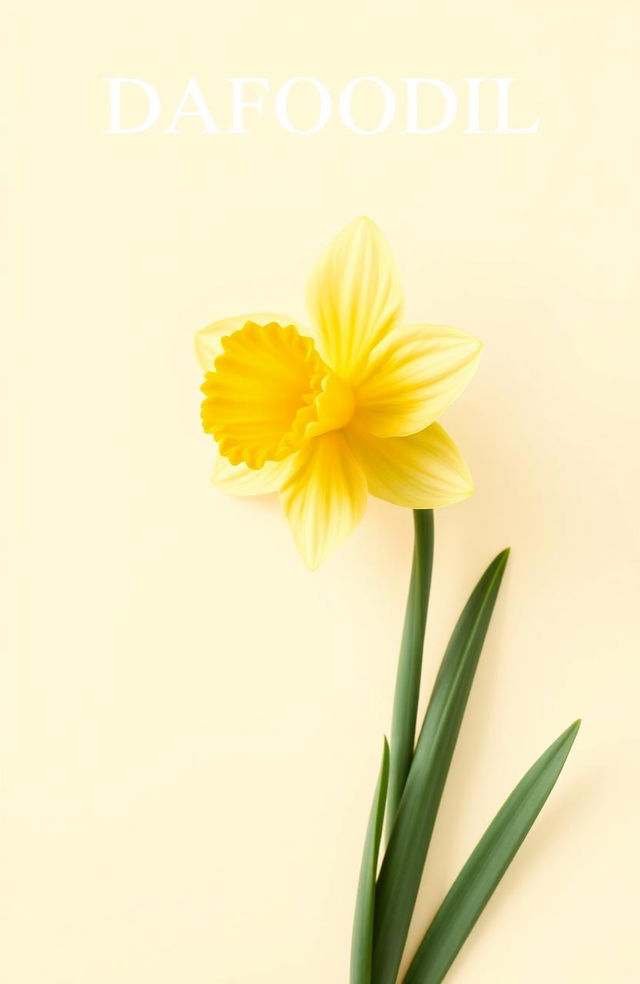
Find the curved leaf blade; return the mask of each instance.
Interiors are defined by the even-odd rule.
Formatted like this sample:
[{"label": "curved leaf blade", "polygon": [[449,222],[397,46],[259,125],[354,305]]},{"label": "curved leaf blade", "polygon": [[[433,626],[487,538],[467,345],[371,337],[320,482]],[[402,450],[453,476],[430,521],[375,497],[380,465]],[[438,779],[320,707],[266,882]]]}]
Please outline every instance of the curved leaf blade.
[{"label": "curved leaf blade", "polygon": [[456,880],[436,914],[404,978],[403,984],[440,984],[535,821],[558,778],[577,734],[580,724],[579,720],[568,728],[543,754],[525,775],[506,801],[486,831]]},{"label": "curved leaf blade", "polygon": [[414,545],[412,566],[398,666],[394,699],[390,745],[390,767],[387,806],[387,836],[389,836],[410,768],[414,750],[425,633],[433,564],[434,536],[433,510],[414,510]]},{"label": "curved leaf blade", "polygon": [[457,623],[444,656],[425,717],[380,873],[376,890],[372,984],[395,984],[439,806],[481,650],[488,628],[509,553],[506,549],[497,556],[484,573],[470,597]]},{"label": "curved leaf blade", "polygon": [[360,872],[352,937],[350,984],[370,984],[371,978],[373,931],[375,891],[378,858],[387,792],[389,770],[389,747],[385,737],[381,766],[369,818]]}]

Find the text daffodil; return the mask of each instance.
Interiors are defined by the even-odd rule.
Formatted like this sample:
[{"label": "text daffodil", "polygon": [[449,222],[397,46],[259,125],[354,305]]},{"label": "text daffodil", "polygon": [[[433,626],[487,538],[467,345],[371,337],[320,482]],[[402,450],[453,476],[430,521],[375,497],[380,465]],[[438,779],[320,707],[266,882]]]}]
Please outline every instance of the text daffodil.
[{"label": "text daffodil", "polygon": [[196,334],[197,356],[206,374],[202,410],[203,429],[215,438],[217,456],[213,481],[235,495],[255,495],[278,491],[296,542],[307,567],[314,568],[356,527],[364,512],[368,493],[407,508],[432,508],[460,501],[472,492],[471,476],[456,446],[436,420],[466,386],[476,368],[482,345],[474,338],[453,328],[426,324],[401,325],[403,295],[395,263],[388,245],[373,221],[359,217],[335,238],[317,264],[308,284],[308,305],[315,330],[313,337],[291,318],[275,314],[250,314],[215,322]]}]

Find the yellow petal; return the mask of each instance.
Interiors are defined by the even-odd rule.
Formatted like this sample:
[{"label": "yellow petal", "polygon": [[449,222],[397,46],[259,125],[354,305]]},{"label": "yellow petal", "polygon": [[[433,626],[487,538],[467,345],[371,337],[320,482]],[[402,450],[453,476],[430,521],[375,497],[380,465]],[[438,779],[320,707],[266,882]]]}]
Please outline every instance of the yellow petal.
[{"label": "yellow petal", "polygon": [[380,437],[403,436],[422,430],[436,419],[465,388],[475,371],[483,347],[478,340],[456,329],[426,324],[397,328],[377,345],[364,372],[354,385],[357,406],[356,419],[365,429]]},{"label": "yellow petal", "polygon": [[394,259],[388,244],[374,223],[368,218],[358,218],[335,238],[317,264],[310,278],[307,295],[308,305],[317,330],[318,343],[324,359],[338,375],[347,381],[361,370],[371,350],[389,331],[398,320],[402,309],[402,290]]},{"label": "yellow petal", "polygon": [[[285,315],[261,312],[263,313],[252,313],[218,320],[199,330],[195,337],[195,345],[197,358],[204,372],[212,371],[215,359],[222,351],[221,338],[243,328],[248,321],[262,326],[273,322],[283,325],[297,324],[294,320]],[[298,329],[303,333],[303,329]]]},{"label": "yellow petal", "polygon": [[261,469],[251,469],[245,464],[233,465],[222,455],[214,441],[215,457],[213,472],[211,478],[212,482],[223,491],[233,495],[244,496],[262,495],[277,492],[283,484],[291,469],[292,459],[277,462],[267,461]]},{"label": "yellow petal", "polygon": [[306,565],[314,570],[329,553],[356,527],[365,512],[367,489],[364,473],[348,444],[343,432],[337,431],[309,440],[293,459],[293,468],[281,491],[281,499],[298,548]]},{"label": "yellow petal", "polygon": [[433,508],[455,503],[469,496],[473,490],[471,475],[457,447],[444,429],[439,424],[433,424],[420,432],[407,437],[379,438],[352,427],[348,432],[349,441],[357,455],[366,475],[369,491],[372,495],[398,505],[410,508]]}]

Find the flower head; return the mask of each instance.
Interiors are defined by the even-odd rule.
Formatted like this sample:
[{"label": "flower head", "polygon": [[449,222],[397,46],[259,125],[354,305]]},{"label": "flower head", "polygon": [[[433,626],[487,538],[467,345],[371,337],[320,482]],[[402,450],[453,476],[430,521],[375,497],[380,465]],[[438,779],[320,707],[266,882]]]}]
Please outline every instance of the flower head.
[{"label": "flower head", "polygon": [[213,482],[235,495],[256,495],[278,491],[295,539],[306,565],[313,569],[356,527],[364,512],[368,493],[407,508],[431,508],[460,501],[472,493],[471,476],[456,446],[435,420],[466,386],[476,368],[482,345],[474,338],[453,328],[426,324],[401,325],[403,292],[390,248],[371,219],[358,218],[335,238],[317,264],[308,284],[308,306],[315,329],[313,337],[289,317],[272,314],[250,314],[213,323],[196,334],[196,350],[205,375],[202,417],[204,430],[213,436],[217,448]]}]

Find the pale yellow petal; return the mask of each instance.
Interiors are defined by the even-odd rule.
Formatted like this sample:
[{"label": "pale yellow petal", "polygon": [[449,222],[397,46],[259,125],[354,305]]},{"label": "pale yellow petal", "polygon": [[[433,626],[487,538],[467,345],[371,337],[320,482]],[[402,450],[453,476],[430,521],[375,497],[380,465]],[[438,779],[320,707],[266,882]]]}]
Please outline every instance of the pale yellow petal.
[{"label": "pale yellow petal", "polygon": [[380,437],[403,436],[422,430],[436,419],[456,398],[466,386],[475,372],[482,348],[478,340],[454,328],[425,324],[397,328],[381,341],[371,355],[370,361],[354,387],[357,407],[357,421],[366,429]]},{"label": "pale yellow petal", "polygon": [[215,458],[213,471],[211,479],[216,486],[227,493],[239,496],[251,496],[262,495],[277,492],[284,483],[292,468],[292,458],[284,461],[268,461],[259,469],[251,469],[246,464],[232,465],[227,458],[221,455],[215,442],[213,442]]},{"label": "pale yellow petal", "polygon": [[438,507],[455,503],[468,497],[474,491],[471,475],[457,447],[444,429],[439,424],[433,424],[421,432],[406,437],[380,438],[349,427],[348,438],[365,472],[369,491],[372,495],[398,505],[414,509]]},{"label": "pale yellow petal", "polygon": [[367,487],[364,473],[342,432],[336,431],[310,440],[295,456],[293,469],[281,491],[281,500],[299,550],[307,567],[314,570],[322,561],[356,526],[364,514],[367,496]]},{"label": "pale yellow petal", "polygon": [[397,322],[401,314],[403,296],[397,268],[389,246],[375,224],[368,218],[358,218],[342,231],[329,246],[318,262],[310,278],[307,294],[308,304],[314,323],[321,353],[332,369],[343,379],[348,380],[361,371],[371,350]]},{"label": "pale yellow petal", "polygon": [[226,318],[216,321],[201,329],[195,334],[195,345],[197,358],[204,372],[212,371],[215,359],[222,351],[221,338],[243,328],[247,322],[252,322],[261,326],[274,322],[283,326],[294,325],[304,334],[304,330],[297,325],[294,319],[281,314],[259,312]]}]

